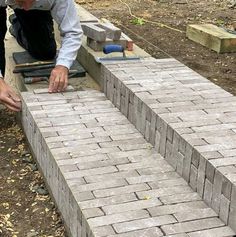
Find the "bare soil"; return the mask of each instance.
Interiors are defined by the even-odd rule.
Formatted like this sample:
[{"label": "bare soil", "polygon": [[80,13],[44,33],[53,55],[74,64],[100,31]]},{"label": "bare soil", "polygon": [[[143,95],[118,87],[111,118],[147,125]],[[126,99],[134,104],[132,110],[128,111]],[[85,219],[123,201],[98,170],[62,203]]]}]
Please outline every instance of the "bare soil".
[{"label": "bare soil", "polygon": [[[100,19],[105,18],[109,20],[119,27],[133,39],[135,43],[145,50],[154,57],[158,58],[169,57],[173,57],[228,91],[236,95],[236,53],[223,54],[219,54],[192,41],[186,38],[186,27],[188,24],[211,23],[218,25],[222,25],[230,29],[236,20],[236,9],[229,7],[231,1],[223,0],[77,0],[78,3]],[[141,24],[130,15],[130,9],[132,14],[141,19],[147,20],[147,22],[141,20]],[[159,26],[160,24],[169,26],[174,29]],[[180,30],[181,32],[174,30],[175,29]]]},{"label": "bare soil", "polygon": [[14,114],[0,107],[0,190],[0,237],[32,237],[36,236],[45,237],[65,237],[65,232],[63,224],[53,202],[49,196],[41,175],[31,155],[22,131],[18,125]]}]

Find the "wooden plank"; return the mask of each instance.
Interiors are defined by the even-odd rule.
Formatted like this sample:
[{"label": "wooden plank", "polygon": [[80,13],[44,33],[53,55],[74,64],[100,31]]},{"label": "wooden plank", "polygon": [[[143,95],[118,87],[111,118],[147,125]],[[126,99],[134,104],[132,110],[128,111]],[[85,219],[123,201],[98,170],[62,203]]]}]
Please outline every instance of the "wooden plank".
[{"label": "wooden plank", "polygon": [[199,25],[188,25],[186,34],[188,38],[219,53],[234,52],[236,52],[236,35],[229,33],[222,28],[216,26],[211,24],[203,24]]}]

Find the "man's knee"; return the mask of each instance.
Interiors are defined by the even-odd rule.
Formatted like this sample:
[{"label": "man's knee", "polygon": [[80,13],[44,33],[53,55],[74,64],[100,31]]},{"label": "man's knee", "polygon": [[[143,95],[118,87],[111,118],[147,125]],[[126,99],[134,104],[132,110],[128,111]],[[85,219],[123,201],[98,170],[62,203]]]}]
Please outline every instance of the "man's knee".
[{"label": "man's knee", "polygon": [[31,55],[32,56],[37,59],[40,60],[50,60],[55,58],[56,54],[56,43],[54,42],[52,42],[51,45],[46,45],[39,47],[40,46],[33,48],[35,49],[29,48],[28,50]]},{"label": "man's knee", "polygon": [[0,7],[0,39],[1,41],[4,40],[7,29],[6,22],[6,8],[4,7]]}]

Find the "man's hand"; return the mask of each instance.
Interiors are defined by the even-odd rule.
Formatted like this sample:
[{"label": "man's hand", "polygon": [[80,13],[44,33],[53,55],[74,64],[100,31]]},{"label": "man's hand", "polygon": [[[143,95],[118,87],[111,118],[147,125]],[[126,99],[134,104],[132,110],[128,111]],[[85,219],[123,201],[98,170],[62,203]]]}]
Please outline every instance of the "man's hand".
[{"label": "man's hand", "polygon": [[21,101],[20,99],[9,85],[6,84],[3,79],[0,79],[0,102],[6,106],[9,109],[13,111],[18,112],[21,110]]},{"label": "man's hand", "polygon": [[49,93],[60,92],[65,91],[68,85],[68,68],[65,67],[60,65],[57,65],[52,71],[50,76],[49,83]]}]

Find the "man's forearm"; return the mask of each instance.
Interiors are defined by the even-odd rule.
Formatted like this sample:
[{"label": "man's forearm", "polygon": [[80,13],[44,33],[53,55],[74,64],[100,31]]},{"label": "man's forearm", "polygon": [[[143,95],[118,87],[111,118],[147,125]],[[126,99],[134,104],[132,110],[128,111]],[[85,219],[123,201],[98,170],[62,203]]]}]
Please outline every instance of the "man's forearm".
[{"label": "man's forearm", "polygon": [[0,78],[4,76],[5,70],[5,62],[6,64],[5,57],[5,49],[4,40],[7,29],[6,22],[6,7],[0,7]]}]

